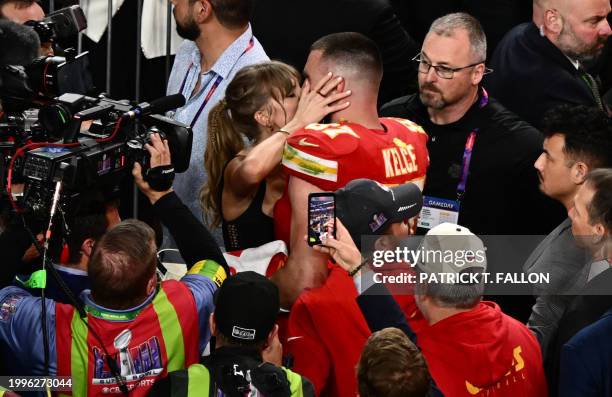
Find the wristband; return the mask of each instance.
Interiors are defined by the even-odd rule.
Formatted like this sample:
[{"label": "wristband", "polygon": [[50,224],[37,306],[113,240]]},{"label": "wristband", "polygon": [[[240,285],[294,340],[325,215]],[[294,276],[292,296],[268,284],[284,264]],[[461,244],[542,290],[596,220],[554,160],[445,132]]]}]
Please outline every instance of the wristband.
[{"label": "wristband", "polygon": [[174,165],[163,165],[161,166],[157,166],[153,168],[149,168],[145,173],[143,179],[148,182],[151,188],[156,191],[161,192],[167,191],[172,185],[174,178],[175,174]]},{"label": "wristband", "polygon": [[187,274],[198,274],[208,278],[212,281],[219,287],[220,287],[227,277],[227,275],[223,267],[219,265],[219,264],[212,260],[203,260],[198,262],[189,270]]},{"label": "wristband", "polygon": [[361,263],[354,268],[348,272],[349,276],[353,277],[367,264],[368,260],[368,258],[364,258]]},{"label": "wristband", "polygon": [[288,136],[292,135],[291,134],[291,133],[287,131],[282,129],[279,129],[275,132],[280,132],[287,135]]}]

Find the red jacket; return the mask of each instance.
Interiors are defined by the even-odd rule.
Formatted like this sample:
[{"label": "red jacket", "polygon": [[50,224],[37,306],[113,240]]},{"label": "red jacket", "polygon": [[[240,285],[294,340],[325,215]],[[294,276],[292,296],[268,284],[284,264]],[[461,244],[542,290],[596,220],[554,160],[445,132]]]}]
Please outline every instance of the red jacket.
[{"label": "red jacket", "polygon": [[353,281],[344,270],[334,266],[323,286],[303,292],[292,307],[289,319],[286,352],[293,357],[294,363],[292,370],[309,379],[315,387],[317,395],[327,396],[352,397],[357,393],[355,368],[364,345],[371,332],[356,302],[357,293]]},{"label": "red jacket", "polygon": [[534,335],[520,322],[504,314],[494,302],[482,302],[472,310],[457,314],[422,329],[417,334],[417,340],[429,367],[432,376],[445,396],[476,396],[480,397],[501,396],[542,397],[547,395],[547,387],[543,369],[540,347]]}]

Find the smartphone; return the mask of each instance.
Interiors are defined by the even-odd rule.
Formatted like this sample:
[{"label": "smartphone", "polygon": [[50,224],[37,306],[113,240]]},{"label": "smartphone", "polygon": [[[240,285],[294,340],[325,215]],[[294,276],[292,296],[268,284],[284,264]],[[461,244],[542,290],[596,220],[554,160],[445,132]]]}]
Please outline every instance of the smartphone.
[{"label": "smartphone", "polygon": [[328,192],[322,192],[320,193],[311,193],[308,197],[308,244],[311,246],[322,245],[322,241],[326,236],[330,235],[335,238],[336,234],[336,212],[335,197],[334,193]]}]

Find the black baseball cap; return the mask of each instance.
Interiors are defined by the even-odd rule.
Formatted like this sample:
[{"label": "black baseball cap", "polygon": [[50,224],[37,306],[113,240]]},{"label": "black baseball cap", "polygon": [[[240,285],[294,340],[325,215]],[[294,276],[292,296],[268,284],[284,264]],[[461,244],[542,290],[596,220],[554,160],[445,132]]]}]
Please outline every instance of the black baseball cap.
[{"label": "black baseball cap", "polygon": [[215,295],[216,305],[214,314],[218,330],[231,341],[241,344],[253,344],[266,339],[273,328],[280,308],[279,293],[278,287],[264,276],[252,271],[246,271],[227,278]]},{"label": "black baseball cap", "polygon": [[357,179],[350,182],[344,187],[336,191],[336,213],[349,232],[354,241],[359,244],[362,235],[379,235],[383,233],[388,225],[406,220],[418,215],[422,207],[423,202],[421,190],[416,184],[408,183],[389,188],[375,181],[367,179]]}]

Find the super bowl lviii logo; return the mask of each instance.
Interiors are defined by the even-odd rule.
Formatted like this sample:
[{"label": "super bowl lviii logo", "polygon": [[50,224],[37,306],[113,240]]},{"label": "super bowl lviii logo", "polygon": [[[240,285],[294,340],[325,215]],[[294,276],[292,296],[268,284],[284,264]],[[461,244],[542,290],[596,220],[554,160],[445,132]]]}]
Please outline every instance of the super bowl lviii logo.
[{"label": "super bowl lviii logo", "polygon": [[[119,368],[121,377],[127,382],[137,381],[146,377],[156,376],[161,373],[163,369],[160,346],[158,338],[154,336],[143,342],[135,346],[129,346],[132,339],[132,332],[126,329],[117,336],[114,340],[114,346],[117,350],[117,353],[111,354],[112,358],[117,364],[117,368]],[[94,356],[94,376],[92,380],[92,384],[97,385],[104,385],[117,384],[116,380],[108,366],[106,356],[101,348],[95,346],[92,348]]]}]

